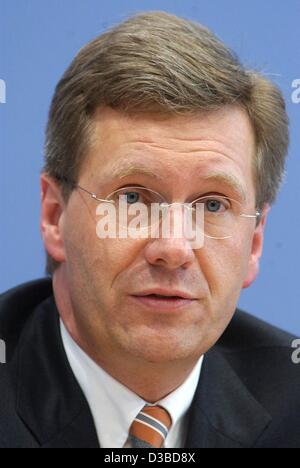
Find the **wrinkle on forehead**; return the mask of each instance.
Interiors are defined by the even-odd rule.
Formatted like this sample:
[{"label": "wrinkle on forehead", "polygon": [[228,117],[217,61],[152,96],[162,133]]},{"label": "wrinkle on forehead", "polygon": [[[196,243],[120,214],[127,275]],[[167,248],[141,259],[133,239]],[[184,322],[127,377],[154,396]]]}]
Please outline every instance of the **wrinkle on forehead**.
[{"label": "wrinkle on forehead", "polygon": [[255,142],[255,137],[251,122],[245,110],[235,106],[225,107],[217,111],[203,113],[191,116],[172,116],[162,119],[147,115],[132,117],[108,108],[96,114],[95,120],[98,137],[98,143],[116,150],[119,145],[131,145],[135,148],[151,148],[161,150],[170,150],[185,153],[207,150],[215,151],[225,155],[229,152],[236,153],[241,146],[253,153]]}]

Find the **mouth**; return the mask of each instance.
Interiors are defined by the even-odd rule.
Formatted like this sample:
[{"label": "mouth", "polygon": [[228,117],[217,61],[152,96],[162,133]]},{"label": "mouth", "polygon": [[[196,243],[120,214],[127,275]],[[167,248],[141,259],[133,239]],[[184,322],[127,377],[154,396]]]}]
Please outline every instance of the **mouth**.
[{"label": "mouth", "polygon": [[160,293],[153,292],[136,294],[131,297],[140,303],[139,304],[151,309],[158,310],[171,311],[177,309],[181,309],[189,306],[197,300],[188,294],[180,292],[158,292]]}]

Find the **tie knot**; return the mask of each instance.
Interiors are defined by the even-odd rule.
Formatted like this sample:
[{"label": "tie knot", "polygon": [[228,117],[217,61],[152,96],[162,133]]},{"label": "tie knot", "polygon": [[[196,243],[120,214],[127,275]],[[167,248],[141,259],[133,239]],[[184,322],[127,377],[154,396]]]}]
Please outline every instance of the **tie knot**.
[{"label": "tie knot", "polygon": [[163,408],[159,406],[150,406],[146,405],[134,420],[130,429],[130,433],[132,444],[134,448],[161,448],[172,424],[172,419],[168,412]]}]

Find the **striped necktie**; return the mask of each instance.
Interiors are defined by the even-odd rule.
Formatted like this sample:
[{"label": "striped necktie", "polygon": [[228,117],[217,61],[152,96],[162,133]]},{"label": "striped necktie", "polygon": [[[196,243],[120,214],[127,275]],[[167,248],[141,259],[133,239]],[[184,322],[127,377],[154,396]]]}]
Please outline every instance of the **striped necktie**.
[{"label": "striped necktie", "polygon": [[146,405],[136,417],[132,424],[129,432],[132,448],[161,448],[167,436],[172,423],[171,417],[165,409],[159,406],[150,406]]}]

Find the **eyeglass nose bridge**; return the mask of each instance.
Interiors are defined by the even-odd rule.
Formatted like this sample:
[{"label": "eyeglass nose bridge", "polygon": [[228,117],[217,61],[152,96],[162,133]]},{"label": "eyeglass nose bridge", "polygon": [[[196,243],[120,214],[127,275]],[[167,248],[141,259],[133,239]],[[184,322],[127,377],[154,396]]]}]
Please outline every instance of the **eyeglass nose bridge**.
[{"label": "eyeglass nose bridge", "polygon": [[175,202],[169,203],[165,202],[161,202],[160,205],[160,207],[165,208],[169,208],[173,206],[182,206],[188,209],[194,210],[193,209],[192,203],[180,202]]},{"label": "eyeglass nose bridge", "polygon": [[[159,202],[159,210],[162,210],[162,219],[168,219],[168,222],[170,222],[170,208],[174,208],[174,212],[171,216],[174,214],[175,225],[180,226],[176,223],[183,223],[189,226],[192,221],[195,215],[198,216],[197,211],[192,203],[184,202],[174,202],[170,203],[166,202]],[[202,224],[204,221],[204,210],[199,213],[200,217],[202,212],[203,217]],[[159,220],[159,222],[154,222],[153,225],[161,224],[159,223],[163,220]],[[200,221],[197,219],[198,223],[202,221]],[[181,207],[180,211],[177,210]],[[183,206],[183,211],[182,209]]]}]

